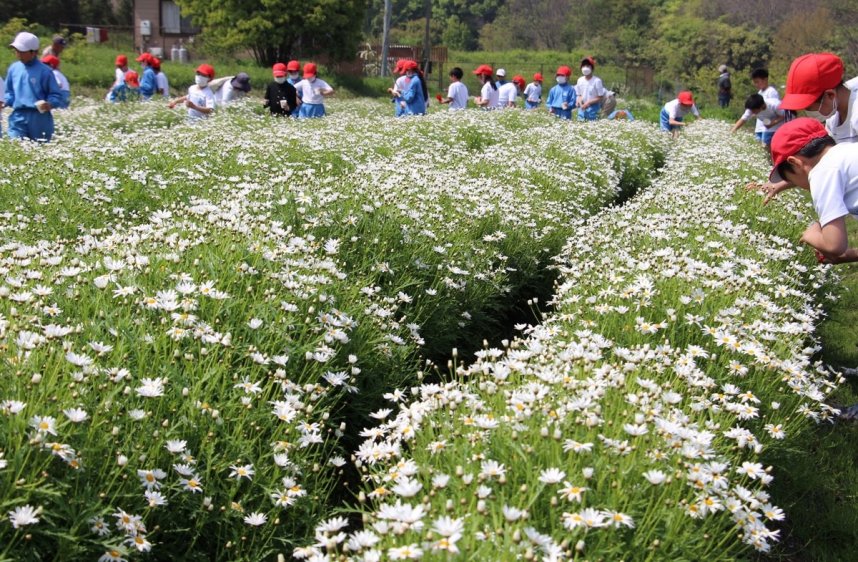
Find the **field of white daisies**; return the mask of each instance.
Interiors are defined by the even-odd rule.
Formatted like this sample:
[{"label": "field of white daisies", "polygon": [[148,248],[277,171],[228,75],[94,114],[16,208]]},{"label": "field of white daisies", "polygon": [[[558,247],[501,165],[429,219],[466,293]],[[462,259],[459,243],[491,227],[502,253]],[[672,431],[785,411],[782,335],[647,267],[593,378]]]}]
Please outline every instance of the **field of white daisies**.
[{"label": "field of white daisies", "polygon": [[0,167],[0,560],[585,560],[724,560],[774,548],[788,513],[771,502],[766,486],[790,467],[764,466],[764,450],[789,446],[791,435],[835,415],[825,401],[838,380],[814,360],[819,349],[815,334],[832,274],[796,243],[813,210],[798,197],[766,207],[742,186],[766,173],[764,155],[722,123],[697,122],[675,142],[646,122],[571,123],[524,112],[438,112],[424,118],[393,119],[387,103],[336,102],[328,119],[309,121],[276,120],[241,104],[198,124],[156,104],[124,107],[87,103],[57,116],[58,134],[50,145],[4,142]]}]

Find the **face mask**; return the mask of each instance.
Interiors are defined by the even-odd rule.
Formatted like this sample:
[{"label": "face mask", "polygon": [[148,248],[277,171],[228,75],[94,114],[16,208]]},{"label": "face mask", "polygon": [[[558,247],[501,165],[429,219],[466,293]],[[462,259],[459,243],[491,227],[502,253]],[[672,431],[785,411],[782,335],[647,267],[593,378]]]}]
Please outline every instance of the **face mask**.
[{"label": "face mask", "polygon": [[[833,107],[831,112],[827,115],[822,114],[819,110],[815,111],[805,110],[805,115],[810,118],[815,119],[821,122],[825,122],[830,118],[835,115],[838,109],[837,100],[834,96],[833,103]],[[820,110],[822,105],[820,104]]]},{"label": "face mask", "polygon": [[289,73],[288,77],[291,79],[295,80],[296,79],[300,76],[299,75],[298,73]]},{"label": "face mask", "polygon": [[556,77],[556,82],[559,84],[566,84],[567,80],[567,77],[562,75]]},{"label": "face mask", "polygon": [[196,76],[195,77],[195,83],[198,87],[202,88],[206,87],[210,79],[204,76],[198,75]]},{"label": "face mask", "polygon": [[278,77],[275,77],[274,80],[277,84],[282,84],[286,82],[286,77],[282,76]]},{"label": "face mask", "polygon": [[581,72],[583,76],[590,76],[592,73],[592,68],[588,66],[585,66],[581,68]]}]

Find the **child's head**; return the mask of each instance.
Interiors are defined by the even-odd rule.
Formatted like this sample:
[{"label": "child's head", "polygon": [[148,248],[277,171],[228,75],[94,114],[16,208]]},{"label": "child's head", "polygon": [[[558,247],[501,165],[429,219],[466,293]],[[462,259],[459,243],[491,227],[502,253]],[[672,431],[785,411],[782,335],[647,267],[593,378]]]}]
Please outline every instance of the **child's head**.
[{"label": "child's head", "polygon": [[37,36],[28,32],[21,32],[16,35],[13,41],[9,46],[13,49],[18,60],[26,64],[29,63],[38,56],[39,40]]},{"label": "child's head", "polygon": [[538,82],[541,84],[543,80],[543,77],[541,73],[538,72],[533,75],[533,80],[534,82]]},{"label": "child's head", "polygon": [[450,71],[449,75],[453,80],[460,81],[463,77],[463,71],[460,67],[455,67]]},{"label": "child's head", "polygon": [[516,86],[519,90],[524,90],[524,89],[526,85],[525,81],[523,77],[519,75],[515,75],[511,80]]},{"label": "child's head", "polygon": [[692,92],[685,90],[687,91],[682,91],[678,93],[677,98],[679,102],[683,107],[690,108],[694,105],[694,101],[693,97]]},{"label": "child's head", "polygon": [[491,66],[483,64],[477,67],[472,73],[477,76],[478,80],[483,84],[486,80],[490,80],[493,73],[493,70]]},{"label": "child's head", "polygon": [[591,75],[595,66],[595,60],[591,55],[582,59],[580,66],[581,71],[582,75],[587,76]]},{"label": "child's head", "polygon": [[286,65],[286,70],[288,77],[294,80],[299,78],[301,67],[299,60],[290,60]]},{"label": "child's head", "polygon": [[500,81],[504,81],[506,76],[506,72],[504,68],[499,68],[496,72],[495,74],[499,82]]},{"label": "child's head", "polygon": [[287,70],[287,65],[283,63],[275,63],[272,68],[272,73],[274,81],[279,84],[282,84],[286,82]]},{"label": "child's head", "polygon": [[115,66],[121,69],[127,67],[128,63],[127,55],[123,55],[121,54],[116,56],[115,62]]},{"label": "child's head", "polygon": [[754,86],[759,90],[763,90],[768,87],[769,81],[769,74],[767,69],[763,68],[757,68],[752,71],[751,76],[751,80]]},{"label": "child's head", "polygon": [[745,109],[750,111],[755,115],[767,107],[764,99],[761,94],[752,94],[746,99],[745,104]]},{"label": "child's head", "polygon": [[775,182],[785,180],[797,186],[809,189],[809,174],[821,155],[827,148],[835,145],[835,141],[827,132],[825,128],[819,121],[808,118],[797,118],[782,126],[775,134],[772,140],[771,147],[773,166],[770,175],[770,181]]},{"label": "child's head", "polygon": [[556,81],[560,84],[565,84],[571,75],[571,70],[567,65],[563,65],[557,68],[556,75]]},{"label": "child's head", "polygon": [[823,111],[821,107],[824,97],[834,98],[834,91],[842,82],[844,71],[843,61],[836,55],[829,53],[807,54],[795,59],[792,63],[787,76],[786,92],[780,107],[786,110],[800,110]]},{"label": "child's head", "polygon": [[124,76],[125,83],[127,87],[132,88],[139,88],[139,76],[137,72],[132,70],[128,70]]},{"label": "child's head", "polygon": [[205,88],[210,80],[214,79],[215,75],[215,69],[210,65],[205,63],[198,66],[195,73],[195,84],[201,88]]}]

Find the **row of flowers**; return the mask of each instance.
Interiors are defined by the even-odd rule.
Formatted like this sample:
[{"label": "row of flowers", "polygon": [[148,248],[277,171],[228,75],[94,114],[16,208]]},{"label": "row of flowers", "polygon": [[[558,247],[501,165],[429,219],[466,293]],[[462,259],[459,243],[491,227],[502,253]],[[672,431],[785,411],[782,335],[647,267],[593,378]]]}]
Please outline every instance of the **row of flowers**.
[{"label": "row of flowers", "polygon": [[622,207],[605,210],[576,229],[555,261],[560,274],[552,311],[541,325],[525,328],[522,336],[482,350],[474,362],[456,367],[454,380],[420,385],[392,397],[389,405],[373,414],[381,421],[364,431],[365,439],[351,459],[363,475],[362,524],[349,532],[346,520],[328,520],[317,527],[316,540],[293,551],[297,559],[399,560],[405,559],[446,560],[456,555],[475,560],[661,559],[733,559],[751,549],[766,552],[778,541],[785,512],[771,502],[767,487],[779,471],[761,461],[766,448],[781,447],[806,424],[831,420],[835,411],[823,401],[838,381],[812,359],[819,348],[813,334],[831,272],[795,243],[813,211],[802,199],[786,199],[781,206],[762,209],[760,198],[740,187],[764,173],[766,163],[745,140],[730,137],[724,124],[702,123],[691,126],[669,155],[668,164],[653,186]]},{"label": "row of flowers", "polygon": [[177,124],[160,108],[142,106],[129,115],[111,107],[82,106],[61,117],[56,142],[43,146],[13,143],[0,156],[0,184],[4,192],[0,254],[0,361],[0,503],[9,517],[0,526],[0,557],[124,560],[139,551],[209,559],[263,559],[313,535],[315,523],[328,516],[336,500],[349,496],[351,446],[383,399],[398,400],[417,379],[422,354],[439,354],[453,342],[479,338],[492,316],[556,254],[571,229],[648,177],[665,152],[668,141],[643,124],[617,124],[603,130],[584,125],[571,128],[542,116],[441,114],[416,122],[376,118],[377,107],[354,104],[357,111],[313,123],[274,122],[239,107],[202,124]]}]

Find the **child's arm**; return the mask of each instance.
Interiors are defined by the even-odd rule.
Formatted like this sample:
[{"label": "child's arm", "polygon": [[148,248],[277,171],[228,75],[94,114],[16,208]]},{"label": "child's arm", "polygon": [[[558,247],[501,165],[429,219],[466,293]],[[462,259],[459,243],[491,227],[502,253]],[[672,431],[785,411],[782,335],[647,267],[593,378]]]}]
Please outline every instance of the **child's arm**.
[{"label": "child's arm", "polygon": [[746,189],[751,190],[758,190],[763,191],[766,195],[763,204],[766,205],[772,200],[777,197],[778,194],[789,189],[796,187],[796,186],[785,180],[780,181],[775,183],[769,182],[762,184],[755,182],[751,182],[746,185]]},{"label": "child's arm", "polygon": [[844,217],[839,217],[826,224],[825,226],[820,226],[819,222],[812,223],[806,230],[802,236],[800,241],[806,243],[815,248],[829,260],[833,261],[845,256],[846,257],[855,256],[855,249],[848,248],[848,235]]},{"label": "child's arm", "polygon": [[734,125],[731,130],[731,133],[735,133],[747,122],[743,119],[742,118],[738,119]]},{"label": "child's arm", "polygon": [[169,102],[168,105],[169,108],[172,109],[177,105],[184,103],[187,99],[187,96],[182,96],[180,97],[175,99]]}]

